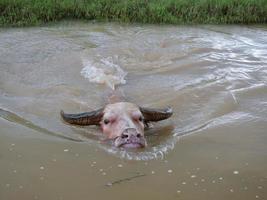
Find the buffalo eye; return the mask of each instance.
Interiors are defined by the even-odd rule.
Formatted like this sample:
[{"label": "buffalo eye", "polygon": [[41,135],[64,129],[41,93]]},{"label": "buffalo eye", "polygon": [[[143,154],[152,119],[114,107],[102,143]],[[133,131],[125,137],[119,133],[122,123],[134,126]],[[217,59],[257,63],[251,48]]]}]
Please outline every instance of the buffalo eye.
[{"label": "buffalo eye", "polygon": [[109,124],[111,122],[107,119],[105,119],[104,122],[105,125]]},{"label": "buffalo eye", "polygon": [[144,120],[142,116],[140,116],[139,119],[140,122],[144,122],[142,121]]}]

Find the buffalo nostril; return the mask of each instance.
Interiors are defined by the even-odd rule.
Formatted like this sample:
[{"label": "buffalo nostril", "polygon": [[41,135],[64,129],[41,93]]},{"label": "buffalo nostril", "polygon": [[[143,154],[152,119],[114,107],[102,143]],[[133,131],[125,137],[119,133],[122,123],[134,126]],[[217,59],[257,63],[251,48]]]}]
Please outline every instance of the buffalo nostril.
[{"label": "buffalo nostril", "polygon": [[122,134],[121,138],[128,138],[128,135],[124,134]]},{"label": "buffalo nostril", "polygon": [[142,135],[138,133],[136,136],[138,137],[136,138],[140,138],[141,136]]}]

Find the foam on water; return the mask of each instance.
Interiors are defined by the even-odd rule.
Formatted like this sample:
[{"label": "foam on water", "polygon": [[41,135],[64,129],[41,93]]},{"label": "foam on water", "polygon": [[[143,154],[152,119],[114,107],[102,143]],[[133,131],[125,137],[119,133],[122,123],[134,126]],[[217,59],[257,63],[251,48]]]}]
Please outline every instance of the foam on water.
[{"label": "foam on water", "polygon": [[83,59],[83,68],[81,71],[81,75],[86,78],[91,82],[95,83],[104,84],[108,86],[114,90],[117,85],[124,84],[126,83],[125,76],[126,78],[127,73],[124,71],[122,69],[119,65],[114,63],[112,57],[109,57],[105,58],[100,58],[99,60],[95,61],[87,59]]}]

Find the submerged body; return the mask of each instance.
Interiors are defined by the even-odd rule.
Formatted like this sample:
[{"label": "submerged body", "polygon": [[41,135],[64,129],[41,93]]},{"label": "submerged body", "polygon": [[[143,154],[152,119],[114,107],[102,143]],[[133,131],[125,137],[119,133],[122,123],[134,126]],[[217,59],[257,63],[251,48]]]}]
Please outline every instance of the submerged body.
[{"label": "submerged body", "polygon": [[144,128],[150,122],[154,122],[163,120],[169,118],[172,114],[172,108],[160,109],[152,109],[140,107],[135,104],[127,102],[118,102],[114,103],[108,104],[103,108],[99,109],[95,111],[77,114],[66,114],[61,110],[61,115],[63,120],[71,124],[84,126],[91,125],[100,125],[102,131],[107,137],[109,139],[113,140],[114,146],[119,147],[134,148],[145,147],[147,144],[144,133]]}]

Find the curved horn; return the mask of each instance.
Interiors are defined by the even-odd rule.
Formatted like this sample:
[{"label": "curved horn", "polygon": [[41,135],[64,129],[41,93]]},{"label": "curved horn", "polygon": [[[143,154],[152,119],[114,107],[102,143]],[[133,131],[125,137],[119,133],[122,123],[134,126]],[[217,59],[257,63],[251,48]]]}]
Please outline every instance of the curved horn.
[{"label": "curved horn", "polygon": [[89,112],[87,112],[76,114],[67,114],[62,111],[60,112],[61,116],[64,121],[69,123],[72,124],[84,126],[93,125],[99,125],[99,121],[100,122],[103,115],[103,108],[101,108],[101,109]]},{"label": "curved horn", "polygon": [[141,111],[144,117],[145,122],[151,122],[149,121],[154,122],[164,120],[172,116],[173,112],[171,108],[169,107],[168,107],[164,109],[158,109],[146,108],[140,107],[140,111]]}]

